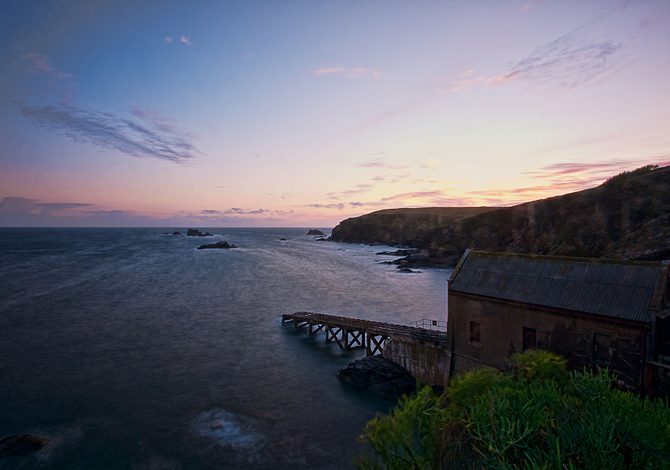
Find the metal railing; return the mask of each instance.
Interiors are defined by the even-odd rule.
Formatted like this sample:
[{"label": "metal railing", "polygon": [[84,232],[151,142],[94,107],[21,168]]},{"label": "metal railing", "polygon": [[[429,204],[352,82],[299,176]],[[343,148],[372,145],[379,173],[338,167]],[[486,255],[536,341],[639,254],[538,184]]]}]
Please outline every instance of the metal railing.
[{"label": "metal railing", "polygon": [[447,322],[442,320],[428,319],[422,319],[415,322],[410,323],[410,325],[419,328],[421,328],[433,331],[437,331],[446,332],[447,330]]}]

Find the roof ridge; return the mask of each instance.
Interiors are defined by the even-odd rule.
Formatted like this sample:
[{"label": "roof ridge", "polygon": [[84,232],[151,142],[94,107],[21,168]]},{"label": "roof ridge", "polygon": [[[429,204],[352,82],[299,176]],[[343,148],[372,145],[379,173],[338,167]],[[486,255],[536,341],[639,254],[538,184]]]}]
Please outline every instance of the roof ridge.
[{"label": "roof ridge", "polygon": [[527,253],[501,252],[471,250],[469,254],[474,256],[481,255],[495,257],[523,258],[541,261],[564,261],[577,262],[587,264],[613,264],[655,267],[662,268],[667,265],[665,261],[649,261],[605,258],[582,257],[576,256],[550,255],[531,254]]}]

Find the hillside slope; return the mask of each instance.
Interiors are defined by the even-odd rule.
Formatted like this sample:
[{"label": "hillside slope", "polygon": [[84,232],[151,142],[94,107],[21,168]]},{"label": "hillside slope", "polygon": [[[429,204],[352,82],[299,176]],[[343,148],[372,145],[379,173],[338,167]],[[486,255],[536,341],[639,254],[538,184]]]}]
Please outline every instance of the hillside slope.
[{"label": "hillside slope", "polygon": [[657,168],[646,167],[615,176],[596,188],[504,208],[446,208],[404,209],[380,211],[343,221],[332,231],[332,239],[336,241],[378,244],[404,245],[436,251],[458,253],[467,247],[480,250],[592,257],[616,257],[632,259],[664,259],[670,256],[670,167]]},{"label": "hillside slope", "polygon": [[333,229],[331,240],[344,242],[411,246],[418,248],[442,248],[440,240],[449,234],[451,229],[461,220],[496,209],[489,207],[430,207],[428,208],[394,209],[381,210],[358,217],[345,220]]}]

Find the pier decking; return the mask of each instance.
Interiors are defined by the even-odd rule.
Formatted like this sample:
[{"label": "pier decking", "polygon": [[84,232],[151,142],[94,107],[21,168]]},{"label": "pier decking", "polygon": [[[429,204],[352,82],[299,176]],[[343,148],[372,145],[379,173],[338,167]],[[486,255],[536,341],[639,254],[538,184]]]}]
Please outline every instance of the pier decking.
[{"label": "pier decking", "polygon": [[417,343],[427,343],[441,347],[446,347],[447,341],[446,332],[396,324],[309,312],[297,312],[282,315],[282,323],[292,322],[296,328],[307,327],[308,334],[313,335],[321,332],[325,332],[325,339],[327,343],[334,342],[343,350],[348,351],[359,348],[365,348],[367,357],[382,353],[385,341],[394,338]]}]

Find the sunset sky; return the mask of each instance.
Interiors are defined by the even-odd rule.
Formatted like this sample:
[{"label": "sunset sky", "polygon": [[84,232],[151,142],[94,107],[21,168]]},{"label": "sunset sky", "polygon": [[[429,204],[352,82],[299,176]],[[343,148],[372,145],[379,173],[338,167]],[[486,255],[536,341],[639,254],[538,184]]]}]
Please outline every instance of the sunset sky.
[{"label": "sunset sky", "polygon": [[670,7],[669,1],[483,1],[479,2],[309,1],[170,2],[166,1],[7,1],[0,5],[0,226],[333,226],[342,219],[383,208],[428,206],[507,205],[593,187],[613,174],[647,164],[670,162]]}]

